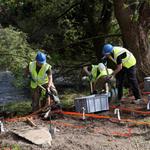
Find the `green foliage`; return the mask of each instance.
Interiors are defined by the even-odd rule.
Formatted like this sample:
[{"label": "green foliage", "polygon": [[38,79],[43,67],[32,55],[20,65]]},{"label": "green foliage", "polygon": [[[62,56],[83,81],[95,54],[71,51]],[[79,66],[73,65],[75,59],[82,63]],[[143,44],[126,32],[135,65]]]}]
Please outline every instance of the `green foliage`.
[{"label": "green foliage", "polygon": [[17,111],[17,115],[20,116],[24,116],[28,115],[28,112],[31,111],[32,107],[31,106],[31,102],[29,101],[25,101],[27,102],[23,102],[17,103],[19,102],[15,103],[7,103],[5,107],[7,108],[8,107],[12,110],[16,110]]},{"label": "green foliage", "polygon": [[21,150],[20,146],[17,146],[14,144],[10,145],[0,145],[0,149],[5,150],[9,149],[10,150],[10,149],[17,150]]},{"label": "green foliage", "polygon": [[35,59],[36,54],[41,50],[37,49],[35,50],[31,49],[31,48],[27,41],[27,34],[23,33],[23,32],[18,30],[11,26],[8,26],[10,27],[4,29],[0,26],[0,64],[1,68],[8,70],[11,70],[12,75],[14,75],[16,79],[16,82],[11,84],[13,84],[13,86],[19,86],[23,85],[23,81],[22,81],[25,76],[25,68],[29,62],[35,60]]},{"label": "green foliage", "polygon": [[[8,0],[7,9],[8,14],[13,7],[14,9],[16,4],[19,4],[19,16],[20,20],[18,25],[23,32],[28,33],[28,35],[24,34],[30,37],[30,44],[33,40],[38,43],[33,43],[26,47],[32,51],[27,53],[31,61],[35,58],[35,55],[39,49],[45,49],[47,52],[47,57],[51,58],[48,63],[52,64],[55,69],[61,70],[62,74],[65,75],[69,73],[73,78],[83,76],[81,70],[85,63],[97,62],[95,54],[97,47],[101,46],[100,44],[95,48],[92,40],[80,42],[80,40],[91,37],[93,34],[93,30],[96,29],[98,34],[101,35],[105,34],[103,27],[103,13],[102,15],[104,5],[107,4],[105,1],[89,1],[89,7],[93,6],[91,14],[93,14],[93,16],[87,16],[86,7],[85,3],[79,0],[54,0],[50,1],[44,0],[38,0],[34,1],[30,0],[22,1],[24,0],[14,1]],[[21,81],[19,85],[18,81],[24,76],[21,76],[22,73],[20,68],[23,66],[12,66],[13,73],[17,79],[17,82],[12,85],[19,86],[23,84]],[[116,20],[113,15],[112,23],[110,24],[111,28],[109,34],[115,33],[120,33],[120,29]],[[108,38],[108,41],[112,41],[116,45],[122,45],[120,41],[117,36],[117,38]],[[30,7],[30,13],[23,13],[23,5]],[[94,24],[93,29],[89,29],[90,24],[88,18],[91,17],[93,24]],[[22,64],[24,64],[24,68],[29,61],[24,61],[21,57]],[[22,48],[23,52],[26,51],[23,44]],[[20,56],[26,56],[26,54],[24,53]],[[112,10],[107,8],[110,13]],[[29,56],[30,53],[33,56]],[[58,72],[58,76],[61,74]],[[25,39],[26,42],[26,36]]]},{"label": "green foliage", "polygon": [[61,106],[64,108],[74,105],[75,105],[75,104],[74,100],[70,99],[68,100],[63,100],[65,101],[61,102]]},{"label": "green foliage", "polygon": [[126,4],[122,4],[124,5],[123,9],[125,9],[129,7],[130,6]]},{"label": "green foliage", "polygon": [[125,89],[127,88],[123,88],[123,95],[125,95],[129,94],[129,88]]}]

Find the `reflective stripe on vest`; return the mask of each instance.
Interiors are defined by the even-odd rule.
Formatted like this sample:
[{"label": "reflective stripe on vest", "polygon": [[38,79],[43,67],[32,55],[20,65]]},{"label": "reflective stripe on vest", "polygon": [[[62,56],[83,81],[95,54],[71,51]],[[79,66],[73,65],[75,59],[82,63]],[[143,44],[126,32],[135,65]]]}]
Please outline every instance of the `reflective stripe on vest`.
[{"label": "reflective stripe on vest", "polygon": [[114,57],[113,59],[111,55],[109,58],[117,64],[117,57],[123,53],[126,52],[126,56],[127,54],[126,58],[123,58],[122,61],[122,66],[128,68],[129,68],[134,65],[136,64],[136,60],[132,53],[127,50],[127,49],[119,47],[114,47]]},{"label": "reflective stripe on vest", "polygon": [[[107,72],[105,68],[100,72],[100,73],[98,77],[98,79],[102,76],[107,75]],[[113,70],[111,69],[107,69],[109,74],[113,73]]]},{"label": "reflective stripe on vest", "polygon": [[[92,69],[90,73],[93,75],[91,76],[93,76],[91,81],[94,82],[97,76],[97,73],[98,65],[92,65]],[[87,79],[90,81],[90,78]]]},{"label": "reflective stripe on vest", "polygon": [[[48,83],[49,80],[47,75],[46,72],[49,68],[50,67],[52,66],[48,65],[50,64],[44,63],[38,73],[37,75],[36,68],[36,61],[33,62],[30,62],[29,65],[29,70],[32,76],[32,77],[35,81],[36,82],[40,84],[41,85],[46,84],[44,83]],[[36,88],[38,86],[32,81],[31,80],[31,84],[30,84],[32,88]]]}]

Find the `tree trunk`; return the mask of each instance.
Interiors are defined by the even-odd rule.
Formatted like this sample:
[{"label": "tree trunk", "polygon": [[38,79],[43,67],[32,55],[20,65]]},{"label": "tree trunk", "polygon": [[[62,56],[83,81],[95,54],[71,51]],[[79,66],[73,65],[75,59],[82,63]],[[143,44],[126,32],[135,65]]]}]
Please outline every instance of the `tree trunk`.
[{"label": "tree trunk", "polygon": [[[92,37],[93,37],[101,35],[105,35],[109,33],[110,28],[110,24],[112,17],[112,12],[114,12],[110,9],[112,9],[112,4],[108,3],[109,4],[105,4],[104,3],[103,8],[100,14],[101,14],[98,20],[97,20],[93,17],[95,17],[95,10],[96,0],[85,0],[85,5],[88,18],[89,24],[91,31],[90,30],[91,36]],[[95,52],[97,59],[96,63],[98,63],[100,62],[102,57],[102,52],[101,54],[104,45],[105,39],[106,38],[97,38],[99,39],[94,39],[92,40],[93,42]]]},{"label": "tree trunk", "polygon": [[[135,57],[137,61],[137,76],[139,83],[144,81],[144,77],[150,76],[150,57],[148,45],[148,33],[150,26],[150,5],[145,1],[141,3],[137,6],[138,5],[130,5],[128,8],[124,9],[123,8],[123,4],[130,4],[128,0],[113,0],[114,3],[115,15],[117,19],[122,33],[123,41],[123,46],[129,50],[131,52],[132,52]],[[138,20],[137,21],[133,20],[131,20],[130,15],[135,14],[135,10],[138,10],[139,16]]]}]

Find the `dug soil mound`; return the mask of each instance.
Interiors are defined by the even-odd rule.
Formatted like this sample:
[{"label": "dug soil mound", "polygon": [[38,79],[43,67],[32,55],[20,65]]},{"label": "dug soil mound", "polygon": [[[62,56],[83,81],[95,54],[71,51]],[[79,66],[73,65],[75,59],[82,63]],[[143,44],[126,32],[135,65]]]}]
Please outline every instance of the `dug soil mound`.
[{"label": "dug soil mound", "polygon": [[[52,138],[51,147],[41,145],[37,145],[34,143],[18,135],[13,132],[15,130],[19,131],[28,127],[34,128],[39,127],[50,129],[50,118],[45,119],[43,113],[36,116],[30,118],[37,127],[32,127],[30,123],[28,122],[26,118],[21,118],[16,120],[10,121],[9,120],[4,122],[4,128],[5,132],[0,133],[0,143],[1,147],[8,147],[12,148],[12,146],[19,146],[21,150],[44,150],[48,149],[55,150],[100,150],[110,150],[108,149],[115,150],[131,150],[138,149],[142,150],[149,149],[150,145],[150,134],[149,130],[150,128],[150,124],[148,123],[149,119],[150,113],[147,109],[147,103],[148,95],[143,95],[143,102],[140,104],[132,104],[132,100],[133,96],[127,96],[122,99],[118,104],[111,104],[109,110],[94,113],[84,119],[82,115],[78,115],[74,113],[75,111],[75,107],[71,108],[68,112],[74,112],[69,114],[55,112],[51,113],[51,127],[52,129],[56,128],[56,133],[52,134]],[[119,108],[120,120],[118,120],[118,114],[114,113],[115,108]],[[63,110],[65,113],[66,111],[64,108]]]}]

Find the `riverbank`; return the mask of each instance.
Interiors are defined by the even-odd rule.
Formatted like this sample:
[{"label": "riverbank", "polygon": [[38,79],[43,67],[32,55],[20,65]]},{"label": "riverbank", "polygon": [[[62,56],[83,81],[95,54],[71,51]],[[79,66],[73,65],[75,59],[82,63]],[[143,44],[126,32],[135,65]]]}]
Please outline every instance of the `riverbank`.
[{"label": "riverbank", "polygon": [[[44,114],[43,114],[30,118],[37,127],[33,127],[25,118],[8,121],[4,121],[4,126],[5,132],[0,134],[0,146],[12,148],[12,146],[18,146],[18,150],[34,150],[32,149],[41,150],[46,150],[50,149],[55,150],[61,150],[63,149],[68,150],[72,150],[76,149],[81,150],[88,150],[86,149],[95,150],[110,150],[108,149],[117,150],[133,150],[138,149],[142,150],[149,149],[150,145],[150,137],[149,130],[150,128],[148,124],[149,122],[149,115],[146,107],[148,103],[144,100],[142,104],[131,104],[133,95],[126,97],[124,96],[122,100],[117,104],[120,109],[120,114],[121,120],[119,121],[116,114],[114,114],[114,109],[110,108],[106,111],[96,112],[91,115],[100,116],[102,117],[86,117],[85,121],[82,116],[73,114],[70,113],[75,111],[75,107],[67,110],[70,114],[62,113],[51,113],[52,128],[56,127],[56,134],[52,135],[52,139],[51,148],[47,145],[37,145],[22,137],[14,133],[15,130],[20,131],[23,129],[32,128],[37,128],[41,127],[49,129],[50,125],[49,118],[44,120]],[[147,95],[142,95],[142,99],[148,99]],[[140,113],[136,111],[141,111],[146,113]],[[125,108],[129,110],[122,109],[120,108]],[[135,111],[128,111],[131,109]]]}]

